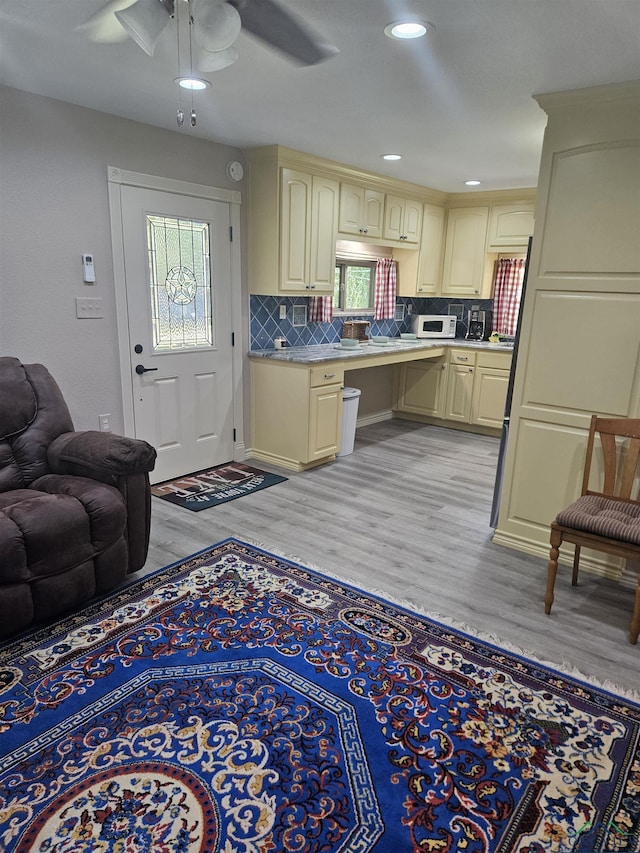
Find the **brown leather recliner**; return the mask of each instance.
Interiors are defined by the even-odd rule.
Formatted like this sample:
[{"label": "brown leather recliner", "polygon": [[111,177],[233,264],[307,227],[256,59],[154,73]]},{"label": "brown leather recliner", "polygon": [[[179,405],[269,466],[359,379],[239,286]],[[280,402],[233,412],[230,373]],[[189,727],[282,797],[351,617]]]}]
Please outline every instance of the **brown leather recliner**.
[{"label": "brown leather recliner", "polygon": [[36,622],[45,622],[117,586],[127,574],[143,567],[148,552],[151,504],[148,472],[155,466],[156,450],[146,442],[97,431],[76,432],[59,386],[42,364],[23,365],[16,357],[0,357],[0,636],[10,636]]}]

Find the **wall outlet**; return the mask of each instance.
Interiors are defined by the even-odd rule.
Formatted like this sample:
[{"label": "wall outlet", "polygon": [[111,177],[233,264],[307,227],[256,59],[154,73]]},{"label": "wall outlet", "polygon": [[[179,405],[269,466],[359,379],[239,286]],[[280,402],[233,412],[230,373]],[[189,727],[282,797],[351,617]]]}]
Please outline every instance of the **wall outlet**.
[{"label": "wall outlet", "polygon": [[111,432],[110,413],[102,414],[98,415],[99,421],[99,430],[102,432]]},{"label": "wall outlet", "polygon": [[280,305],[279,308],[279,319],[282,320],[286,319],[287,310],[286,305]]}]

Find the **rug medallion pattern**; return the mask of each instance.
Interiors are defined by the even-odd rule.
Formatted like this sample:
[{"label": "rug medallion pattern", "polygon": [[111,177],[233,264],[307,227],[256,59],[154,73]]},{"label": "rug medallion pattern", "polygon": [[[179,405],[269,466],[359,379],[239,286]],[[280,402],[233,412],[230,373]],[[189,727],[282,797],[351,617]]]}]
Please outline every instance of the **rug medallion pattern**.
[{"label": "rug medallion pattern", "polygon": [[640,850],[640,707],[237,540],[228,540],[126,588],[70,618],[5,645],[0,662],[0,850],[39,853],[281,853],[421,853],[562,853],[568,851]]}]

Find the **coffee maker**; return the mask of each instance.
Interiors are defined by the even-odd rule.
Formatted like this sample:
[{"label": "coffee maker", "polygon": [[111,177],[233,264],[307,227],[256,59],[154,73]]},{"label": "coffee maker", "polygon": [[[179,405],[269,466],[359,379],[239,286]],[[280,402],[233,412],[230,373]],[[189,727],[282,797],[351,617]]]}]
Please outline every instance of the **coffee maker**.
[{"label": "coffee maker", "polygon": [[492,311],[473,309],[469,311],[468,326],[468,330],[465,339],[482,341],[488,339],[492,332]]}]

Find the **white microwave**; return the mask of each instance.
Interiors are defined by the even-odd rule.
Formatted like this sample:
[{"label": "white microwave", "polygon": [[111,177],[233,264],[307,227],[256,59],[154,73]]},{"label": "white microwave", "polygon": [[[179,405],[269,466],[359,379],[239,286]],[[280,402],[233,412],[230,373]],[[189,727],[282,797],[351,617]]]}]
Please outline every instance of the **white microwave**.
[{"label": "white microwave", "polygon": [[455,338],[457,317],[454,315],[419,315],[417,314],[412,316],[412,332],[419,338]]}]

